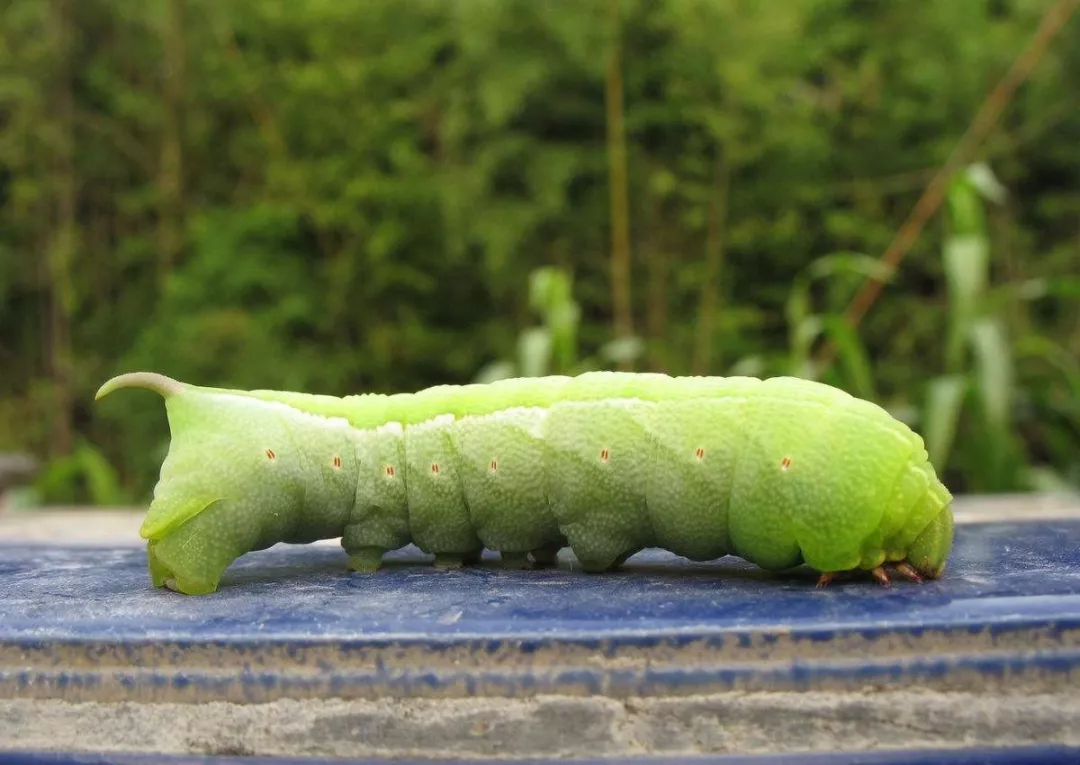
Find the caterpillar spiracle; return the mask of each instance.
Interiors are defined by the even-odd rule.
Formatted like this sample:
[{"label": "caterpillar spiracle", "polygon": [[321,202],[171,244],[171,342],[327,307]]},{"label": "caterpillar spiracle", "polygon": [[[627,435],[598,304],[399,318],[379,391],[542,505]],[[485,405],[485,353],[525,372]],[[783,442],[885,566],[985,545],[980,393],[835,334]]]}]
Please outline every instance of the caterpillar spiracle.
[{"label": "caterpillar spiracle", "polygon": [[340,537],[353,571],[378,570],[385,553],[413,543],[444,568],[476,562],[484,549],[497,551],[506,566],[548,565],[568,545],[587,572],[609,571],[643,548],[660,548],[698,562],[734,555],[770,571],[805,565],[820,573],[819,586],[845,571],[870,571],[883,585],[889,582],[886,564],[912,579],[940,577],[953,543],[952,497],[931,466],[921,437],[882,408],[824,384],[794,378],[674,377],[657,374],[601,372],[429,388],[412,394],[329,396],[265,390],[244,391],[193,386],[152,372],[133,372],[110,379],[97,392],[98,399],[122,387],[148,388],[164,396],[172,438],[140,535],[147,541],[152,584],[187,594],[212,594],[234,559],[280,542],[303,543]]}]

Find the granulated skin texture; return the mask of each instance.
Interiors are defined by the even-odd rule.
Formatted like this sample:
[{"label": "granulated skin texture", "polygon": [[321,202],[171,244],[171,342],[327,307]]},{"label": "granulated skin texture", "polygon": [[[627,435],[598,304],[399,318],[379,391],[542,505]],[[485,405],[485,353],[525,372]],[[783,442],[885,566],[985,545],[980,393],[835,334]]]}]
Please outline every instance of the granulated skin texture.
[{"label": "granulated skin texture", "polygon": [[208,704],[73,704],[56,701],[0,700],[0,730],[5,748],[50,751],[146,752],[174,754],[355,757],[456,757],[499,758],[676,755],[961,747],[996,747],[1030,745],[1080,746],[1080,696],[1076,693],[954,693],[868,689],[862,693],[741,693],[619,701],[606,698],[549,696],[526,699],[456,699],[450,702],[412,699],[364,701],[277,701],[261,705]]},{"label": "granulated skin texture", "polygon": [[936,477],[920,437],[879,407],[823,384],[792,378],[673,378],[663,375],[601,372],[578,376],[516,379],[487,385],[441,386],[411,394],[332,397],[270,391],[230,391],[189,386],[148,372],[124,375],[103,385],[99,397],[119,387],[149,387],[164,395],[174,438],[141,533],[148,541],[153,580],[190,594],[213,592],[226,567],[241,554],[283,542],[306,542],[339,536],[355,570],[375,570],[386,552],[413,543],[445,566],[471,562],[484,548],[500,551],[513,566],[568,544],[586,571],[607,571],[643,548],[660,547],[693,560],[712,560],[731,553],[772,571],[805,564],[822,573],[874,568],[903,560],[924,576],[940,576],[952,543],[951,495]]}]

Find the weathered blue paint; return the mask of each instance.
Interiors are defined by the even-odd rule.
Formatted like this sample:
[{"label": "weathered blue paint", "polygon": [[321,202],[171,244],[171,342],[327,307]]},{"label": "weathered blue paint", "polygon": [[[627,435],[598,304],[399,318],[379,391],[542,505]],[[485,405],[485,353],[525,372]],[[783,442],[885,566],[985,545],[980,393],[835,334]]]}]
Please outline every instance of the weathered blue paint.
[{"label": "weathered blue paint", "polygon": [[212,596],[192,598],[150,588],[141,549],[0,546],[0,696],[111,700],[256,701],[282,697],[417,695],[529,695],[542,692],[605,693],[612,695],[687,693],[733,689],[803,689],[849,687],[872,682],[975,689],[1027,679],[1062,688],[1080,679],[1080,520],[1043,523],[959,527],[948,574],[940,581],[882,589],[866,579],[815,589],[808,570],[775,575],[733,561],[699,565],[651,551],[632,558],[624,572],[589,576],[566,565],[551,571],[502,571],[496,565],[448,572],[407,565],[409,551],[397,556],[399,562],[374,575],[347,575],[342,551],[331,547],[279,547],[244,557]]},{"label": "weathered blue paint", "polygon": [[147,638],[253,642],[263,637],[345,639],[362,643],[470,637],[488,640],[493,651],[506,639],[543,640],[565,638],[646,642],[663,635],[693,639],[707,634],[745,640],[749,631],[783,625],[812,640],[831,640],[839,629],[872,636],[901,627],[910,631],[968,624],[973,630],[1006,629],[1020,623],[1054,625],[1070,615],[1080,617],[1080,521],[1055,523],[960,527],[955,556],[944,579],[917,586],[901,581],[891,590],[869,586],[869,578],[813,589],[813,574],[803,569],[772,575],[734,560],[697,565],[663,553],[645,552],[629,560],[623,572],[587,576],[565,564],[552,571],[502,571],[497,565],[443,572],[407,564],[424,558],[410,549],[394,555],[397,563],[374,575],[346,575],[343,552],[323,546],[282,546],[245,556],[225,577],[220,593],[193,599],[150,587],[145,574],[145,552],[135,548],[105,549],[23,545],[0,547],[0,641],[36,642],[75,639],[136,641]]},{"label": "weathered blue paint", "polygon": [[[794,754],[754,756],[659,757],[593,759],[517,759],[505,761],[518,765],[659,765],[881,765],[1060,765],[1080,761],[1080,749],[1047,746],[998,749],[889,751],[850,753]],[[335,759],[255,757],[172,756],[132,754],[56,754],[0,751],[0,765],[493,765],[502,761],[496,759],[474,760],[469,759],[443,760],[437,759],[409,760]]]}]

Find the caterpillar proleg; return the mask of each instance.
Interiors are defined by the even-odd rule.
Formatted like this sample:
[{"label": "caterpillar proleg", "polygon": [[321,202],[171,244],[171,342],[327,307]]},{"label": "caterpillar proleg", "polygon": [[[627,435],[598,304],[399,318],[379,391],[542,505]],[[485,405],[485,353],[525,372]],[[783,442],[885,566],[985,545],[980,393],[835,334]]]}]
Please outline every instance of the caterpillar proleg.
[{"label": "caterpillar proleg", "polygon": [[519,378],[486,384],[434,387],[410,394],[335,397],[266,390],[243,391],[193,386],[152,372],[136,372],[117,376],[100,387],[97,399],[123,387],[150,388],[165,398],[172,439],[140,534],[147,540],[151,581],[186,594],[211,594],[234,559],[280,542],[303,543],[339,537],[355,571],[375,571],[386,553],[413,543],[445,567],[475,562],[485,548],[500,553],[507,566],[550,563],[558,550],[568,545],[587,572],[609,571],[640,550],[657,547],[698,562],[735,555],[771,571],[806,565],[821,573],[820,585],[842,572],[864,570],[887,583],[886,564],[913,578],[938,578],[945,568],[953,538],[952,498],[930,464],[921,437],[881,408],[828,385],[795,378],[681,377],[640,373],[594,372],[572,377]]}]

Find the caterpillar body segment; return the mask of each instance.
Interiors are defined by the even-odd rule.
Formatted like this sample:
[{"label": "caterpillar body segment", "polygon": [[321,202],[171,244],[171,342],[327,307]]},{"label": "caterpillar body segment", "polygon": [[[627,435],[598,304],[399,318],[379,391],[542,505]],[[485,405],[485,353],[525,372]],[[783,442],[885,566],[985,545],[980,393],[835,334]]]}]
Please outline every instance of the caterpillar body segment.
[{"label": "caterpillar body segment", "polygon": [[281,542],[302,543],[339,537],[355,571],[375,571],[385,553],[413,543],[447,567],[475,561],[485,548],[501,552],[508,567],[551,563],[557,550],[568,545],[586,571],[606,571],[644,548],[659,547],[700,562],[734,554],[771,571],[805,564],[827,576],[851,570],[880,571],[888,563],[927,578],[941,576],[952,544],[951,496],[930,466],[921,438],[881,408],[826,385],[793,378],[676,378],[653,374],[598,372],[572,377],[518,378],[484,385],[440,386],[409,394],[333,397],[277,391],[240,391],[192,386],[147,372],[122,375],[102,385],[99,398],[120,387],[148,387],[164,396],[173,439],[140,534],[147,539],[152,582],[192,595],[214,592],[226,568],[242,554]]}]

